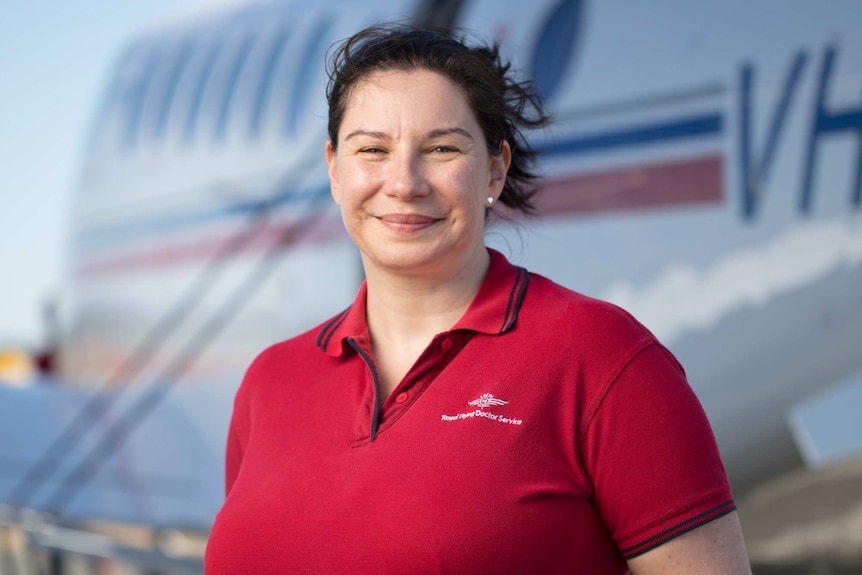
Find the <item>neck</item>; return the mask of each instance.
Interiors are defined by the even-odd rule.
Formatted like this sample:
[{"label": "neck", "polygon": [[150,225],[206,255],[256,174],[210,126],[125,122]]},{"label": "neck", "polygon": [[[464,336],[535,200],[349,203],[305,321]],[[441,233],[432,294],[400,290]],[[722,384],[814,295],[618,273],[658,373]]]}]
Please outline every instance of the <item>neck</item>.
[{"label": "neck", "polygon": [[398,342],[402,345],[416,344],[424,348],[433,336],[449,329],[461,318],[477,292],[488,269],[490,258],[485,247],[481,247],[456,269],[437,273],[407,274],[388,271],[366,265],[367,296],[366,313],[372,342]]}]

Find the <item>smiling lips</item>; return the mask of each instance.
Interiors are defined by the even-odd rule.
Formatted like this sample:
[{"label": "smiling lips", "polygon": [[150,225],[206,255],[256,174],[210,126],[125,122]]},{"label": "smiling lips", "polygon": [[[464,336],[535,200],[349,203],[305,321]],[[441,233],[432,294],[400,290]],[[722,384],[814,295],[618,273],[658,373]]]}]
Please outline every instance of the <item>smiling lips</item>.
[{"label": "smiling lips", "polygon": [[379,216],[379,220],[388,228],[394,231],[403,232],[416,232],[428,227],[441,220],[432,217],[419,214],[404,214],[394,213]]}]

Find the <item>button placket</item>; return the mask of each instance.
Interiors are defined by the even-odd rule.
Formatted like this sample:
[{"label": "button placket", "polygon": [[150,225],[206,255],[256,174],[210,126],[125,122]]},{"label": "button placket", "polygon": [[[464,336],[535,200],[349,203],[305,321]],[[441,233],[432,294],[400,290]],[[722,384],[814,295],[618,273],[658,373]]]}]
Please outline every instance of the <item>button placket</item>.
[{"label": "button placket", "polygon": [[452,351],[463,346],[463,334],[442,334],[429,345],[399,385],[397,390],[382,406],[380,430],[385,430],[404,414],[418,397],[440,374],[457,353]]}]

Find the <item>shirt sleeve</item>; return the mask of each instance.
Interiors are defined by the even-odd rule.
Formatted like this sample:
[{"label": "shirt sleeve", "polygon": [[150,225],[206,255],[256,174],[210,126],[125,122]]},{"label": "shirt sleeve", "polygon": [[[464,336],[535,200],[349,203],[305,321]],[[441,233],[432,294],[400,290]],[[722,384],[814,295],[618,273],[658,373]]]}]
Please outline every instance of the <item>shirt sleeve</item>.
[{"label": "shirt sleeve", "polygon": [[241,442],[236,427],[236,412],[232,417],[228,432],[225,461],[225,497],[229,493],[238,475],[243,456],[243,450],[241,446]]},{"label": "shirt sleeve", "polygon": [[225,496],[227,497],[240,472],[248,440],[249,431],[248,416],[249,403],[248,389],[253,378],[253,371],[260,362],[256,359],[249,368],[235,396],[232,413],[227,436],[225,455]]},{"label": "shirt sleeve", "polygon": [[734,510],[735,506],[715,440],[704,412],[676,359],[659,343],[652,343],[638,351],[608,387],[589,424],[582,443],[584,464],[593,481],[597,509],[625,559],[630,559]]}]

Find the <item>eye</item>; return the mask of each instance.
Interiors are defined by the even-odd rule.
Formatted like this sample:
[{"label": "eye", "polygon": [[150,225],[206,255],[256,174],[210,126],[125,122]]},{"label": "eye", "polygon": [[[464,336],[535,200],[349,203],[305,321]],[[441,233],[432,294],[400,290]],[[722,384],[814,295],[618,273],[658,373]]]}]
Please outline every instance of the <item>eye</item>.
[{"label": "eye", "polygon": [[378,154],[385,153],[385,150],[383,148],[371,146],[366,147],[362,148],[358,151],[361,153]]},{"label": "eye", "polygon": [[459,151],[457,148],[449,146],[436,146],[431,149],[431,153],[438,154],[453,154]]}]

